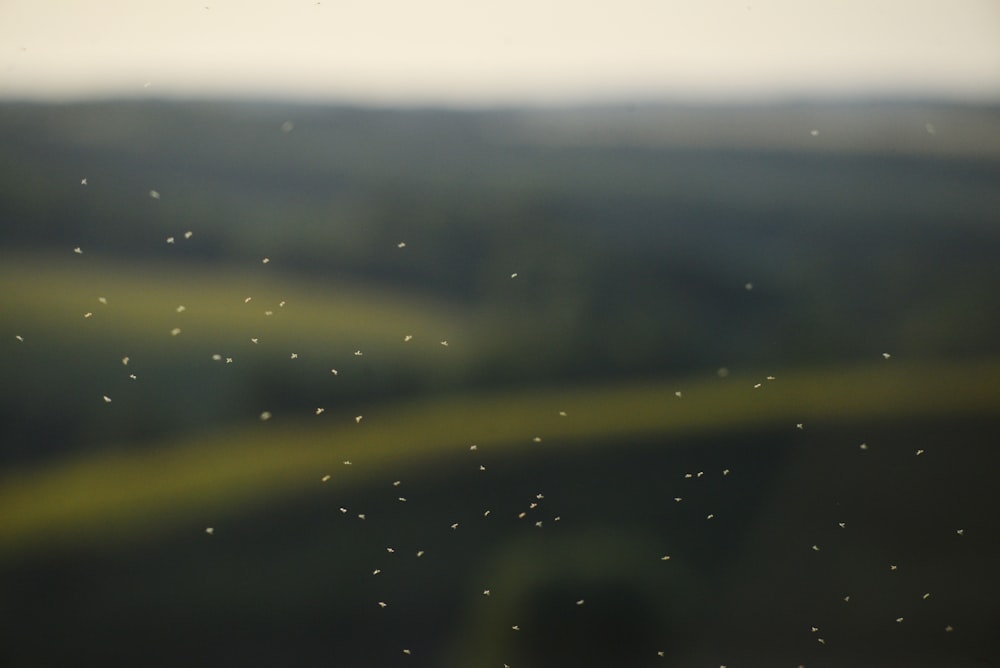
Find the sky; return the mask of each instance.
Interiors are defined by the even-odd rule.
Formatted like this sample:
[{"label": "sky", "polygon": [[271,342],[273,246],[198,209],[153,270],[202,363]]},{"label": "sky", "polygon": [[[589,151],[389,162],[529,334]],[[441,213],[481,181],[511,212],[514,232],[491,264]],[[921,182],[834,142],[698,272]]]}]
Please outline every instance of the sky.
[{"label": "sky", "polygon": [[0,0],[0,98],[66,100],[108,97],[252,97],[384,104],[432,104],[462,106],[565,103],[637,99],[727,100],[895,95],[1000,100],[1000,0],[421,0]]}]

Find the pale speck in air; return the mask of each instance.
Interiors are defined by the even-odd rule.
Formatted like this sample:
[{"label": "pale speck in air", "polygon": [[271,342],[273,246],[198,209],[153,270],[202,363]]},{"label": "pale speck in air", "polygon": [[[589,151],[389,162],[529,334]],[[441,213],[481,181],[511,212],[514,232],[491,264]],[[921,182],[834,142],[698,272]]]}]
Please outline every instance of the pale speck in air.
[{"label": "pale speck in air", "polygon": [[681,391],[677,391],[674,393],[677,398],[682,398],[682,393]]},{"label": "pale speck in air", "polygon": [[166,243],[169,244],[174,244],[175,242],[175,237],[171,236],[170,236],[166,238]]},{"label": "pale speck in air", "polygon": [[362,356],[363,354],[364,353],[360,350],[356,350],[354,353],[355,356]]},{"label": "pale speck in air", "polygon": [[359,514],[358,515],[358,519],[363,520],[367,519],[366,518],[366,515],[363,513]]},{"label": "pale speck in air", "polygon": [[273,311],[271,310],[266,310],[264,313],[265,316],[269,316],[273,315]]},{"label": "pale speck in air", "polygon": [[492,513],[491,512],[490,510],[486,510],[483,515],[485,517],[490,517],[488,516]]},{"label": "pale speck in air", "polygon": [[867,443],[863,443],[859,445],[859,448],[864,451],[868,450],[869,446],[868,447]]},{"label": "pale speck in air", "polygon": [[803,430],[804,428],[804,423],[796,423],[796,428],[800,430]]},{"label": "pale speck in air", "polygon": [[723,469],[722,474],[724,476],[728,476],[730,472],[730,470],[728,469]]},{"label": "pale speck in air", "polygon": [[847,596],[844,596],[843,600],[845,603],[850,601],[850,595],[845,595]]},{"label": "pale speck in air", "polygon": [[387,552],[391,554],[395,552],[395,551],[392,547],[388,547],[386,548]]},{"label": "pale speck in air", "polygon": [[510,278],[513,279],[517,277],[519,273],[515,272],[511,274]]},{"label": "pale speck in air", "polygon": [[250,339],[253,344],[257,344],[259,340],[258,338],[254,337]]},{"label": "pale speck in air", "polygon": [[83,317],[86,319],[92,317],[92,312],[86,312]]},{"label": "pale speck in air", "polygon": [[107,298],[102,296],[98,298],[99,303],[100,303],[107,306],[108,302]]},{"label": "pale speck in air", "polygon": [[212,360],[215,361],[220,361],[223,359],[222,358],[221,354],[216,353],[211,356]]},{"label": "pale speck in air", "polygon": [[890,570],[892,571],[896,571],[898,570],[898,566],[894,564],[890,565]]},{"label": "pale speck in air", "polygon": [[846,528],[846,523],[844,522],[838,522],[838,526],[841,528]]},{"label": "pale speck in air", "polygon": [[[342,514],[346,514],[348,511],[348,509],[344,507],[340,507],[339,509]],[[328,480],[328,475],[327,478]]]},{"label": "pale speck in air", "polygon": [[884,359],[888,360],[889,358],[890,360],[891,354],[889,353],[883,353],[882,355]]},{"label": "pale speck in air", "polygon": [[661,658],[665,656],[665,652],[663,651],[657,651],[657,656],[661,657]]},{"label": "pale speck in air", "polygon": [[423,551],[425,550],[419,550],[415,553],[418,558],[423,556],[425,552]]},{"label": "pale speck in air", "polygon": [[668,561],[671,559],[670,555],[665,555],[660,558],[661,561]]},{"label": "pale speck in air", "polygon": [[696,475],[697,478],[699,478],[703,477],[704,473],[703,471],[699,471]]},{"label": "pale speck in air", "polygon": [[135,374],[131,374],[130,373],[129,378],[133,380],[137,379],[137,377]]},{"label": "pale speck in air", "polygon": [[338,375],[338,370],[334,368],[331,370],[332,375]]},{"label": "pale speck in air", "polygon": [[903,617],[899,617],[894,620],[898,623],[902,623],[904,620],[904,618]]},{"label": "pale speck in air", "polygon": [[404,497],[398,497],[397,501],[398,500],[400,502],[407,502],[407,499]]},{"label": "pale speck in air", "polygon": [[244,303],[246,304],[249,303],[252,299],[252,297],[247,297],[244,299]]},{"label": "pale speck in air", "polygon": [[553,518],[554,523],[555,522],[559,522],[561,519],[560,515]]},{"label": "pale speck in air", "polygon": [[771,381],[776,380],[776,377],[774,376],[768,376],[767,375],[766,380]]},{"label": "pale speck in air", "polygon": [[754,285],[750,282],[746,282],[748,283],[745,283],[744,287],[746,291],[752,291]]},{"label": "pale speck in air", "polygon": [[401,481],[399,480],[397,480],[392,483],[394,487],[395,486],[399,486],[401,483]]},{"label": "pale speck in air", "polygon": [[762,385],[761,383],[758,383],[753,386],[755,390],[756,389],[759,389]]},{"label": "pale speck in air", "polygon": [[[331,478],[330,474],[326,474],[321,478],[321,482],[327,483]],[[340,509],[343,511],[346,509]]]},{"label": "pale speck in air", "polygon": [[448,347],[449,344],[447,340],[444,340],[440,342],[441,345],[445,347]]},{"label": "pale speck in air", "polygon": [[80,184],[84,186],[88,185],[88,179],[85,177],[81,179]]},{"label": "pale speck in air", "polygon": [[406,243],[404,242],[399,242],[397,245],[398,248],[404,248],[406,247]]},{"label": "pale speck in air", "polygon": [[713,514],[708,514],[706,517],[706,519],[710,520],[714,518],[716,516]]},{"label": "pale speck in air", "polygon": [[231,357],[226,357],[225,359],[225,363],[228,364],[234,363],[233,362],[233,358]]},{"label": "pale speck in air", "polygon": [[542,528],[543,523],[544,522],[540,520],[535,522],[535,527],[540,528]]},{"label": "pale speck in air", "polygon": [[105,403],[111,403],[112,401],[112,399],[106,395],[103,395],[103,400],[104,398]]},{"label": "pale speck in air", "polygon": [[73,249],[75,254],[82,254],[83,252],[81,248],[80,247],[76,247]]},{"label": "pale speck in air", "polygon": [[483,595],[485,596],[489,596],[491,595],[491,591],[490,589],[486,589],[483,591]]},{"label": "pale speck in air", "polygon": [[924,452],[924,450],[923,449],[919,449],[915,451],[916,456],[919,456],[923,454]]},{"label": "pale speck in air", "polygon": [[326,409],[322,407],[318,407],[315,411],[315,414],[318,415],[322,414],[325,410]]},{"label": "pale speck in air", "polygon": [[542,438],[540,436],[536,436],[532,438],[533,442],[538,443],[542,442]]},{"label": "pale speck in air", "polygon": [[931,594],[929,592],[924,594],[923,593],[922,598],[924,600],[926,600],[930,598]]},{"label": "pale speck in air", "polygon": [[159,192],[155,190],[150,190],[149,192],[149,196],[153,199],[159,200],[161,196]]},{"label": "pale speck in air", "polygon": [[23,342],[24,340],[24,338],[20,335],[15,335],[16,340],[20,341],[18,342]]},{"label": "pale speck in air", "polygon": [[267,257],[264,257],[262,260],[262,264],[268,264],[270,261],[271,260]]},{"label": "pale speck in air", "polygon": [[472,451],[476,451],[478,447],[476,444],[472,444],[469,449]]},{"label": "pale speck in air", "polygon": [[694,477],[693,474],[689,473],[684,474],[684,476],[685,479],[690,479]]},{"label": "pale speck in air", "polygon": [[205,529],[205,533],[209,535],[214,535],[214,527],[208,527]]},{"label": "pale speck in air", "polygon": [[183,305],[178,305],[175,310],[177,313],[181,313],[185,311],[186,311],[186,307]]},{"label": "pale speck in air", "polygon": [[279,308],[283,308],[285,306],[286,302],[286,301],[283,300],[279,302]]},{"label": "pale speck in air", "polygon": [[343,463],[343,465],[347,466],[351,466],[352,465],[352,461],[350,460],[344,460]]},{"label": "pale speck in air", "polygon": [[123,365],[127,366],[128,365],[130,361],[130,357],[128,356],[124,356],[121,361]]},{"label": "pale speck in air", "polygon": [[261,421],[266,421],[270,419],[271,419],[272,415],[269,411],[263,411],[260,415],[259,417]]},{"label": "pale speck in air", "polygon": [[521,630],[520,629],[519,625],[512,625],[512,630],[517,631]]},{"label": "pale speck in air", "polygon": [[291,132],[295,129],[295,124],[291,121],[284,121],[281,126],[281,131],[286,134]]},{"label": "pale speck in air", "polygon": [[189,239],[192,238],[193,234],[193,232],[189,230],[184,233],[184,237],[185,239]]},{"label": "pale speck in air", "polygon": [[487,468],[483,465],[479,465],[479,470],[481,471],[485,471],[486,469]]},{"label": "pale speck in air", "polygon": [[378,604],[379,607],[384,609],[385,608],[387,607],[387,603],[386,603],[383,601],[379,601]]},{"label": "pale speck in air", "polygon": [[357,415],[359,416],[355,416],[355,418],[356,424],[360,424],[361,420],[362,422],[363,416],[361,415]]},{"label": "pale speck in air", "polygon": [[674,497],[675,502],[680,502],[684,499],[681,497]]},{"label": "pale speck in air", "polygon": [[927,134],[934,135],[936,134],[936,130],[935,126],[931,123],[930,124],[929,122],[925,124],[925,130]]},{"label": "pale speck in air", "polygon": [[825,639],[821,638],[817,638],[817,640],[820,644],[824,644],[825,646]]},{"label": "pale speck in air", "polygon": [[411,650],[409,649],[403,649],[402,652],[407,655],[409,655],[411,654]]},{"label": "pale speck in air", "polygon": [[577,605],[579,606],[584,604],[584,599],[581,599],[577,601],[576,604]]},{"label": "pale speck in air", "polygon": [[814,626],[811,626],[811,632],[815,633],[819,631],[819,628]]},{"label": "pale speck in air", "polygon": [[293,353],[290,354],[290,359],[294,359],[293,360],[298,358],[298,354],[293,352]]},{"label": "pale speck in air", "polygon": [[453,530],[458,529],[459,523],[456,522],[449,526]]},{"label": "pale speck in air", "polygon": [[413,336],[411,335],[405,335],[403,340],[405,341],[403,342],[408,342],[412,340]]},{"label": "pale speck in air", "polygon": [[820,551],[820,549],[818,545],[814,544],[811,549],[816,552]]},{"label": "pale speck in air", "polygon": [[964,529],[959,529],[956,531],[957,535],[962,536],[964,535]]},{"label": "pale speck in air", "polygon": [[177,336],[183,331],[179,328],[173,328],[170,332],[172,336]]},{"label": "pale speck in air", "polygon": [[558,413],[560,417],[567,417],[567,412],[565,411],[559,411]]},{"label": "pale speck in air", "polygon": [[810,135],[814,137],[819,136],[819,130],[815,129],[814,129],[810,131]]}]

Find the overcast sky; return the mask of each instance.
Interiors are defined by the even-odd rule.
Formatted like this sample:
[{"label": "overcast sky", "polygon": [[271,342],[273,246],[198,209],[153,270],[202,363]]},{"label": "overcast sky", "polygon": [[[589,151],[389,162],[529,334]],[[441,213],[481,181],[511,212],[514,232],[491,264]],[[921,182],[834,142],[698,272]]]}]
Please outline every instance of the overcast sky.
[{"label": "overcast sky", "polygon": [[277,97],[384,104],[454,104],[463,105],[576,102],[599,99],[730,98],[862,94],[908,94],[1000,99],[1000,0],[416,0],[0,0],[0,97],[58,99],[110,96],[228,96]]}]

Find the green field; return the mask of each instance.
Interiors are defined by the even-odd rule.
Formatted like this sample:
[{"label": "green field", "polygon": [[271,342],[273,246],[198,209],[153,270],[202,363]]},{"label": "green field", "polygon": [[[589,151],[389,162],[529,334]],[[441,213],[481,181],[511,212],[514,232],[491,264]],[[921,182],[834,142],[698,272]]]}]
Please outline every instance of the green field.
[{"label": "green field", "polygon": [[[5,550],[49,543],[104,542],[112,536],[165,533],[189,522],[192,507],[236,514],[269,499],[301,495],[329,472],[333,484],[363,485],[392,464],[456,457],[472,443],[513,457],[527,448],[607,447],[618,439],[687,433],[719,433],[801,423],[992,415],[1000,408],[1000,362],[992,358],[933,362],[877,358],[867,364],[835,367],[766,369],[719,378],[714,373],[665,380],[576,385],[531,385],[504,391],[442,389],[439,396],[342,401],[350,389],[332,395],[352,410],[337,406],[317,416],[311,404],[280,412],[264,423],[255,412],[219,417],[225,422],[201,429],[183,425],[154,443],[102,442],[57,462],[7,468],[0,491],[0,543]],[[328,347],[339,346],[341,359],[349,362],[354,346],[392,365],[396,374],[447,375],[495,345],[477,314],[400,293],[344,285],[321,289],[311,283],[268,278],[267,267],[245,272],[226,268],[111,262],[67,254],[67,259],[44,256],[8,258],[0,269],[0,306],[25,341],[8,344],[8,360],[26,350],[53,361],[83,354],[102,357],[118,376],[143,367],[144,357],[134,353],[126,367],[115,356],[141,341],[146,355],[194,370],[224,363],[210,360],[210,351],[240,349],[233,366],[254,364],[254,356],[277,360],[280,350],[299,351],[297,360],[281,355],[287,366],[311,367],[311,375],[351,387],[352,368],[334,375],[319,363]],[[170,377],[133,407],[155,412],[154,403],[186,388]],[[103,406],[96,386],[91,396],[74,398],[91,412],[116,410],[116,400]],[[339,473],[345,460],[353,461],[349,477]],[[135,388],[157,381],[138,377]],[[252,334],[259,334],[258,344],[247,343]],[[365,414],[356,424],[354,408]]]},{"label": "green field", "polygon": [[991,665],[1000,597],[995,484],[1000,387],[1000,324],[994,292],[1000,281],[1000,178],[993,107],[904,103],[506,111],[374,110],[261,104],[109,102],[0,108],[0,665],[491,666]]}]

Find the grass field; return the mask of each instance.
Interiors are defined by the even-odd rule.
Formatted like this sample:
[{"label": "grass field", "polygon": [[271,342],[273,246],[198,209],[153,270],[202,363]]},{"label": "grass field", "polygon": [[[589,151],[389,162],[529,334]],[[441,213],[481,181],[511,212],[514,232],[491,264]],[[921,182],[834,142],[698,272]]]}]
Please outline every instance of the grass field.
[{"label": "grass field", "polygon": [[[329,474],[333,485],[361,485],[390,465],[459,456],[473,444],[513,457],[529,448],[569,448],[607,445],[624,436],[739,430],[772,425],[871,419],[900,419],[908,416],[960,418],[995,414],[1000,405],[1000,360],[967,363],[903,364],[891,360],[853,369],[825,369],[776,372],[774,381],[763,375],[584,388],[548,388],[377,405],[358,423],[323,426],[301,419],[275,419],[182,438],[143,452],[104,453],[74,458],[41,469],[6,472],[0,490],[0,545],[4,551],[46,543],[94,543],[164,532],[190,521],[189,510],[211,507],[220,515],[238,514],[265,500],[305,494]],[[351,462],[350,475],[341,475],[345,460]]]}]

